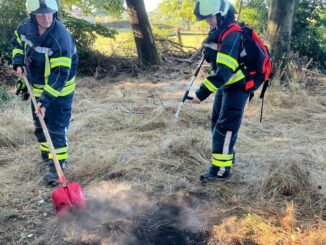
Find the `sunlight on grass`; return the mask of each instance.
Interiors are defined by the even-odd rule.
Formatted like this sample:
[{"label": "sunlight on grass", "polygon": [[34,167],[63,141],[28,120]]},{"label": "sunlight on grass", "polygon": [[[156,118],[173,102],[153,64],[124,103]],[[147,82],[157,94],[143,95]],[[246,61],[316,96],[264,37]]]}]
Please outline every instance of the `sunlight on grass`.
[{"label": "sunlight on grass", "polygon": [[[98,37],[94,45],[94,48],[104,54],[109,55],[131,55],[135,54],[135,45],[133,35],[131,30],[118,30],[120,34],[116,35],[116,40],[99,36]],[[206,36],[201,34],[196,35],[193,31],[192,34],[182,35],[182,45],[187,46],[198,48],[200,48],[202,43]],[[169,37],[170,41],[178,42],[177,36]],[[185,52],[189,49],[185,48]]]},{"label": "sunlight on grass", "polygon": [[293,203],[289,203],[285,212],[281,217],[276,217],[272,219],[252,214],[248,214],[242,218],[230,217],[224,220],[222,224],[214,227],[213,232],[214,240],[210,244],[233,244],[268,244],[272,245],[281,244],[305,244],[310,245],[325,244],[326,240],[326,231],[325,222],[321,221],[316,224],[314,228],[306,228],[298,225],[295,216],[295,211]]},{"label": "sunlight on grass", "polygon": [[109,55],[115,54],[120,55],[127,55],[130,53],[134,53],[135,49],[135,46],[132,32],[130,31],[128,32],[119,32],[115,39],[108,38],[100,36],[98,36],[95,42],[94,47],[94,48],[104,54]]}]

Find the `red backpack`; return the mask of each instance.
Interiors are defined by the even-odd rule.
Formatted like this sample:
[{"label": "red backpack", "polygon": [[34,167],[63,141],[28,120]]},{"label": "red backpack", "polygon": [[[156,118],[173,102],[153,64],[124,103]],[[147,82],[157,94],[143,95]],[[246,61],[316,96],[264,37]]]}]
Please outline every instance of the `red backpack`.
[{"label": "red backpack", "polygon": [[[253,91],[258,89],[263,82],[267,89],[268,81],[271,77],[272,73],[272,66],[271,57],[270,53],[268,49],[260,39],[255,31],[249,27],[242,24],[231,23],[226,31],[222,35],[221,34],[218,43],[219,50],[221,48],[221,44],[224,39],[231,33],[235,31],[244,33],[243,35],[239,57],[239,62],[240,66],[234,71],[235,73],[241,68],[245,74],[247,78],[245,89],[248,91]],[[263,92],[260,97],[263,98],[266,90],[265,88]]]},{"label": "red backpack", "polygon": [[[251,93],[249,101],[253,98],[254,94],[252,93],[256,90],[264,83],[263,88],[261,92],[260,98],[263,99],[266,91],[269,85],[269,80],[272,76],[272,65],[271,56],[269,51],[257,34],[253,29],[249,27],[244,24],[231,23],[228,28],[220,37],[218,43],[218,49],[220,49],[222,41],[231,33],[236,31],[243,33],[239,57],[238,61],[240,65],[234,72],[235,73],[241,68],[246,77],[246,81],[245,90]],[[263,101],[262,103],[261,116],[260,121],[262,120],[263,106]]]}]

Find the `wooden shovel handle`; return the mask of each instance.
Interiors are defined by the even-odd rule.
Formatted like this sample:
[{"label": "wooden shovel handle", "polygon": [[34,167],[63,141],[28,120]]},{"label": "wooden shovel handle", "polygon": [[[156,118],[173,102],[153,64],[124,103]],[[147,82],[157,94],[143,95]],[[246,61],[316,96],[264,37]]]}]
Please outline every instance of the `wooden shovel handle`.
[{"label": "wooden shovel handle", "polygon": [[[50,150],[51,154],[52,154],[55,167],[56,170],[58,174],[59,180],[60,183],[64,185],[66,184],[66,180],[59,162],[49,133],[46,125],[44,121],[44,120],[40,114],[35,112],[39,120],[44,134]],[[26,74],[26,70],[24,69],[23,79],[25,83],[31,98],[33,104],[35,109],[37,108],[37,102],[30,84],[25,74]]]}]

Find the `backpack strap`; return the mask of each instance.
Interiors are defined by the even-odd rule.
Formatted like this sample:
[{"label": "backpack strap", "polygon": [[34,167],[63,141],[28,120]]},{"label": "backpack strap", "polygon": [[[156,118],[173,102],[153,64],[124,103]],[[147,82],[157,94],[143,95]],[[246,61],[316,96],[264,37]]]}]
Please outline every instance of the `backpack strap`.
[{"label": "backpack strap", "polygon": [[221,44],[228,35],[233,32],[243,32],[243,31],[239,24],[235,23],[230,23],[232,24],[229,24],[227,29],[219,36],[218,45],[218,49],[221,49]]}]

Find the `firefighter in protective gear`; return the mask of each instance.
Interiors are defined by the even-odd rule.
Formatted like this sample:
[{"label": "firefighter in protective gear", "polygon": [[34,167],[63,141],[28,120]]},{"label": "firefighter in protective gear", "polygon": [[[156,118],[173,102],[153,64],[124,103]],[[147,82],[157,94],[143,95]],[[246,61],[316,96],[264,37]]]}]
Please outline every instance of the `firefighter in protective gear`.
[{"label": "firefighter in protective gear", "polygon": [[53,157],[50,151],[38,119],[35,113],[39,113],[43,116],[47,126],[57,154],[57,156],[62,168],[64,169],[68,155],[67,131],[71,116],[72,103],[75,87],[75,78],[77,63],[76,47],[70,34],[65,27],[57,17],[58,6],[56,0],[26,0],[26,7],[30,17],[22,21],[16,30],[12,42],[13,49],[12,54],[12,63],[17,75],[22,76],[25,67],[27,71],[27,76],[32,86],[34,96],[37,98],[38,104],[37,108],[32,107],[32,111],[35,129],[35,135],[38,141],[40,148],[43,162],[47,164],[49,168],[43,178],[47,183],[56,182],[58,178],[53,161]]},{"label": "firefighter in protective gear", "polygon": [[198,104],[206,99],[211,93],[216,93],[212,113],[211,131],[212,133],[212,148],[211,165],[207,172],[206,172],[199,177],[202,182],[212,181],[229,177],[234,160],[235,152],[234,147],[237,139],[238,131],[240,127],[245,105],[250,95],[244,90],[245,76],[241,69],[239,69],[239,64],[238,60],[240,52],[242,32],[231,32],[220,42],[222,35],[227,32],[231,23],[236,23],[234,16],[236,12],[232,5],[226,0],[197,0],[194,11],[198,21],[206,20],[212,29],[216,29],[215,37],[214,43],[219,46],[216,61],[217,68],[215,74],[209,76],[205,79],[197,90],[192,103]]}]

